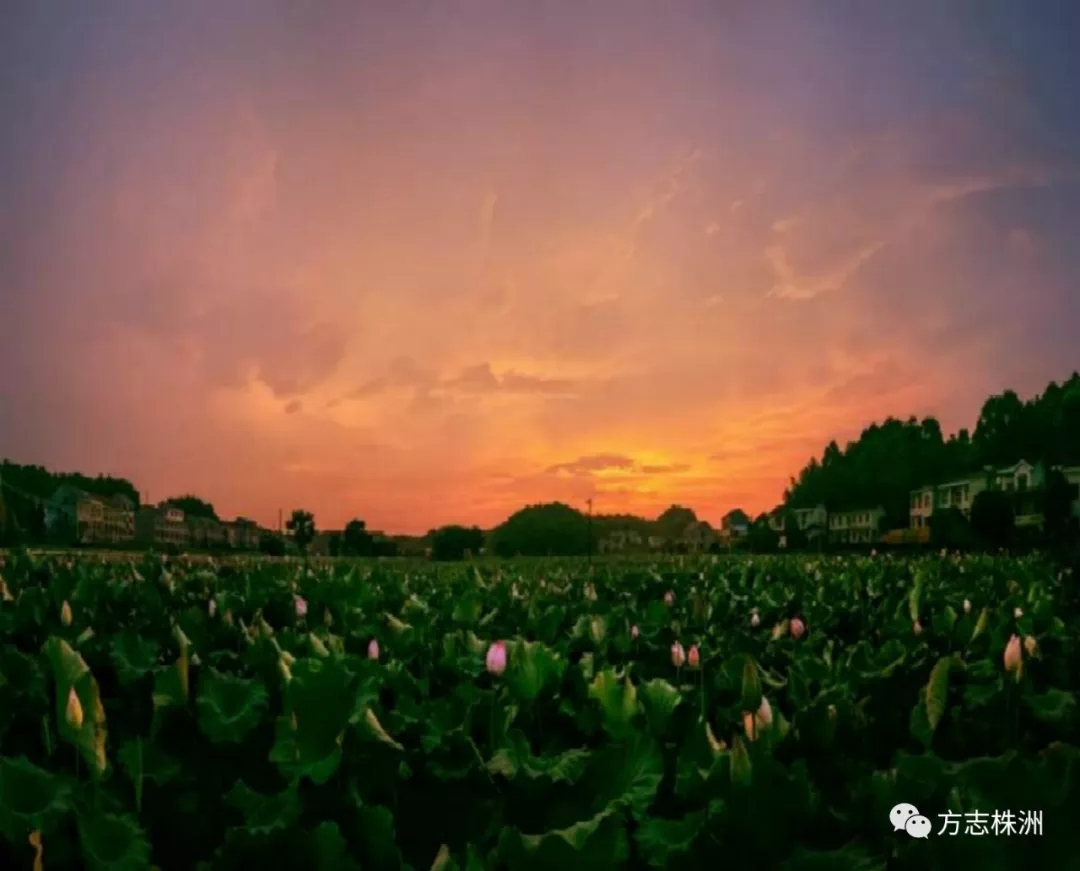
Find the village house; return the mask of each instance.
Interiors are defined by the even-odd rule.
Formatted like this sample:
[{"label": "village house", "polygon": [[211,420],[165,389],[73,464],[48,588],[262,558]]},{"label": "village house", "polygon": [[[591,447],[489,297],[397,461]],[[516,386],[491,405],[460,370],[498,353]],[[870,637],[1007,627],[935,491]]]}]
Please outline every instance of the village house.
[{"label": "village house", "polygon": [[614,553],[623,552],[637,548],[643,548],[645,541],[644,537],[636,530],[627,529],[623,530],[614,530],[598,540],[598,550],[602,553]]},{"label": "village house", "polygon": [[56,490],[45,507],[45,524],[50,533],[69,538],[74,542],[89,545],[121,544],[133,541],[135,524],[135,508],[132,500],[123,495],[103,496],[92,495],[69,485],[63,485]]},{"label": "village house", "polygon": [[243,517],[238,517],[234,521],[223,524],[229,548],[240,551],[257,551],[260,546],[262,531],[255,522]]},{"label": "village house", "polygon": [[879,539],[881,522],[886,513],[883,507],[879,506],[871,509],[860,509],[848,511],[833,512],[828,515],[828,537],[831,542],[846,544],[875,542]]},{"label": "village house", "polygon": [[706,521],[696,521],[687,525],[678,542],[690,552],[708,552],[717,541],[716,533]]},{"label": "village house", "polygon": [[182,509],[167,503],[153,507],[141,508],[136,518],[136,540],[144,546],[161,547],[171,546],[177,549],[186,549],[190,544],[191,532]]},{"label": "village house", "polygon": [[[1015,503],[1016,523],[1018,527],[1040,526],[1043,521],[1039,505],[1039,493],[1046,483],[1046,471],[1044,466],[1021,460],[1011,466],[999,469],[989,468],[964,478],[937,485],[924,486],[911,492],[909,506],[909,526],[913,529],[929,528],[931,518],[935,511],[955,508],[968,518],[976,496],[987,489],[1017,494]],[[1072,490],[1074,516],[1080,517],[1080,467],[1053,467],[1062,473]]]},{"label": "village house", "polygon": [[192,548],[197,549],[215,550],[224,548],[228,543],[228,535],[225,526],[217,520],[211,517],[194,516],[189,514],[185,518],[189,531],[188,545]]}]

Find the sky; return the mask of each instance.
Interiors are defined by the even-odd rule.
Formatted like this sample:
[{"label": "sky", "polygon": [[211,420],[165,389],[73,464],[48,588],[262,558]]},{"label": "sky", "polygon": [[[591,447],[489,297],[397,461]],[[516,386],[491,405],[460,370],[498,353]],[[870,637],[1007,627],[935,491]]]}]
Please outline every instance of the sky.
[{"label": "sky", "polygon": [[231,0],[11,1],[0,4],[0,395],[0,456],[49,468],[127,476],[150,501],[194,491],[222,513],[277,524],[278,509],[309,508],[324,529],[361,516],[371,528],[410,534],[452,522],[492,526],[523,505],[551,500],[652,516],[678,502],[716,525],[727,509],[770,510],[810,456],[887,416],[937,415],[946,431],[975,424],[983,399],[1008,387],[1029,396],[1080,366],[1080,4],[1072,2],[753,2]]}]

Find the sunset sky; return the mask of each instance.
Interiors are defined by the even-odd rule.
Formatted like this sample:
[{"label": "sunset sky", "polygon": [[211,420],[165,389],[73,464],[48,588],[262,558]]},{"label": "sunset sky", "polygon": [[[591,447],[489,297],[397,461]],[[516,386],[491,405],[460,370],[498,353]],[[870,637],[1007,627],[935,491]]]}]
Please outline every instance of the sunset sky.
[{"label": "sunset sky", "polygon": [[73,3],[8,0],[0,15],[0,456],[49,468],[126,476],[151,500],[194,491],[221,512],[276,524],[278,509],[309,508],[324,529],[358,516],[389,532],[420,532],[448,521],[492,525],[526,503],[552,500],[652,515],[677,501],[716,525],[726,509],[768,510],[810,455],[887,415],[936,414],[947,431],[973,425],[984,397],[1010,386],[1026,396],[1080,366],[1080,2],[658,2],[178,0]]}]

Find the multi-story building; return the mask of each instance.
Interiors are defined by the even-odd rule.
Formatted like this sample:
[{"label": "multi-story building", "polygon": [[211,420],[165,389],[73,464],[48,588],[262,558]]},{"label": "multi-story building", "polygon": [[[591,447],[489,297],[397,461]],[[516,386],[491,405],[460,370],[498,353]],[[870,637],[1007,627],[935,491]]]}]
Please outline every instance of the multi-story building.
[{"label": "multi-story building", "polygon": [[164,503],[155,507],[147,507],[140,510],[136,518],[136,540],[146,546],[170,546],[180,549],[186,549],[191,543],[191,531],[183,510],[171,504]]},{"label": "multi-story building", "polygon": [[879,506],[874,508],[830,513],[828,517],[828,532],[830,541],[838,543],[870,543],[879,540],[881,522],[885,515],[884,507]]},{"label": "multi-story building", "polygon": [[93,545],[118,544],[133,541],[135,529],[135,510],[133,501],[123,495],[103,496],[92,495],[69,485],[63,485],[56,490],[46,506],[45,515],[46,528],[52,533],[66,537],[77,543]]},{"label": "multi-story building", "polygon": [[795,509],[794,514],[797,526],[806,536],[808,540],[814,541],[827,531],[828,513],[824,505],[820,504],[811,508]]},{"label": "multi-story building", "polygon": [[637,548],[643,548],[645,544],[645,539],[638,531],[630,529],[621,529],[610,532],[598,540],[598,550],[602,553],[606,552],[613,553],[623,552]]},{"label": "multi-story building", "polygon": [[696,521],[687,525],[678,542],[681,546],[692,552],[698,552],[709,551],[717,541],[716,533],[706,521]]},{"label": "multi-story building", "polygon": [[189,545],[193,548],[215,550],[225,547],[228,542],[227,529],[219,521],[211,517],[195,516],[188,514],[186,520],[189,530]]},{"label": "multi-story building", "polygon": [[[910,527],[916,529],[929,527],[930,518],[936,510],[956,508],[969,518],[971,508],[978,493],[987,490],[998,490],[1016,494],[1015,507],[1017,526],[1035,526],[1043,523],[1038,496],[1046,481],[1045,466],[1021,460],[1011,466],[999,469],[989,468],[964,478],[942,484],[925,486],[912,491],[909,506]],[[1075,490],[1080,490],[1080,467],[1054,467],[1063,474],[1073,490],[1073,506],[1075,515],[1080,518],[1080,498]]]},{"label": "multi-story building", "polygon": [[239,517],[232,522],[224,524],[225,532],[229,546],[234,550],[245,551],[257,551],[260,546],[262,531],[256,523],[246,518]]}]

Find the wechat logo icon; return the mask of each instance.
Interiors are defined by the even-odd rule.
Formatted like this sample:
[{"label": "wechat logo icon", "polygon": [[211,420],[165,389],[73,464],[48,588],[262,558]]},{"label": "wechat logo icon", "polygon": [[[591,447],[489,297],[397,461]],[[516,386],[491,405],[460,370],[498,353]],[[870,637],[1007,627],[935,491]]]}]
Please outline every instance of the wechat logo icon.
[{"label": "wechat logo icon", "polygon": [[920,814],[917,808],[909,803],[900,803],[893,807],[888,815],[894,831],[905,831],[910,837],[928,839],[932,828],[932,824],[929,818]]}]

